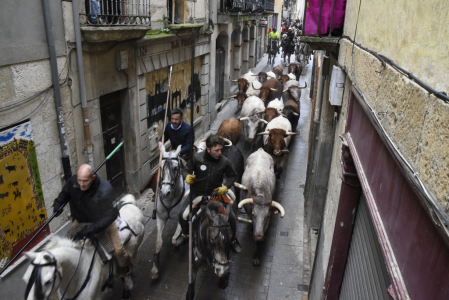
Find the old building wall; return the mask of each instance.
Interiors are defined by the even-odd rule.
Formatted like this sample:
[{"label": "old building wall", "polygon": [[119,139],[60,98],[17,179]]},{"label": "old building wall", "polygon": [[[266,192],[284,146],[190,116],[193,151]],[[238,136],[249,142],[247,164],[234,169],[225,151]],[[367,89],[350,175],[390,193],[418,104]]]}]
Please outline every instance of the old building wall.
[{"label": "old building wall", "polygon": [[362,1],[359,14],[359,1],[348,1],[346,11],[344,30],[344,34],[353,38],[356,26],[357,26],[356,42],[388,57],[438,91],[449,91],[449,75],[446,71],[449,67],[449,60],[447,60],[449,28],[443,25],[448,18],[449,8],[449,3],[444,0],[421,1],[417,0],[408,1],[404,0],[394,1],[381,0],[373,2]]},{"label": "old building wall", "polygon": [[355,46],[354,56],[352,53],[352,44],[346,40],[342,40],[340,50],[339,63],[345,67],[351,81],[355,83],[368,103],[378,112],[385,128],[396,142],[402,152],[411,163],[447,213],[449,209],[448,203],[449,183],[447,179],[449,175],[449,163],[448,159],[449,151],[449,129],[442,124],[449,118],[449,104],[433,96],[387,64],[385,68],[381,68],[381,63],[374,56]]}]

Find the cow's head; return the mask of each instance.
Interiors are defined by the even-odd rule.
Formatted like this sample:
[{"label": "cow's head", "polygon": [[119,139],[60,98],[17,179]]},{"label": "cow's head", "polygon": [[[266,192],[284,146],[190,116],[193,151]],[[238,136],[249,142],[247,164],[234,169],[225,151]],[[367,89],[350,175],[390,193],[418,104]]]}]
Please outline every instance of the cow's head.
[{"label": "cow's head", "polygon": [[291,79],[290,78],[288,75],[284,75],[280,76],[280,79],[279,79],[282,84],[284,84]]},{"label": "cow's head", "polygon": [[246,91],[246,89],[250,86],[250,82],[247,79],[243,78],[239,78],[235,80],[232,80],[232,82],[237,82],[239,91],[242,92]]},{"label": "cow's head", "polygon": [[263,241],[265,237],[264,235],[268,227],[271,215],[274,212],[280,212],[282,218],[285,214],[285,210],[278,202],[274,201],[270,198],[266,198],[262,193],[251,198],[245,199],[240,202],[238,206],[240,208],[244,205],[251,205],[253,230],[253,238],[257,241]]},{"label": "cow's head", "polygon": [[285,140],[288,136],[299,134],[300,133],[288,132],[287,132],[283,129],[275,128],[273,128],[269,130],[258,134],[261,135],[268,135],[268,137],[264,146],[268,153],[277,156],[279,156],[283,154],[288,153],[287,146]]},{"label": "cow's head", "polygon": [[280,115],[279,111],[275,108],[269,107],[264,110],[265,115],[265,119],[268,123],[269,122]]},{"label": "cow's head", "polygon": [[263,86],[260,88],[260,92],[259,96],[262,101],[265,102],[269,95],[269,94],[271,91],[276,92],[278,91],[278,89],[267,87],[269,86]]},{"label": "cow's head", "polygon": [[238,91],[236,95],[231,96],[231,98],[235,98],[238,102],[238,106],[237,107],[238,109],[242,108],[242,106],[244,102],[248,97],[248,95],[246,93]]},{"label": "cow's head", "polygon": [[259,129],[261,123],[263,123],[267,124],[268,122],[263,119],[257,114],[254,115],[240,118],[239,120],[243,122],[244,126],[246,127],[245,131],[247,135],[247,138],[248,142],[253,142],[256,135]]},{"label": "cow's head", "polygon": [[266,72],[258,72],[260,73],[254,75],[252,76],[256,76],[258,77],[258,81],[263,84],[267,79],[267,77],[268,77]]},{"label": "cow's head", "polygon": [[305,86],[302,87],[298,86],[291,86],[284,90],[283,93],[288,92],[290,93],[290,98],[296,101],[297,102],[299,102],[301,95],[301,90],[307,88],[307,83],[306,81]]}]

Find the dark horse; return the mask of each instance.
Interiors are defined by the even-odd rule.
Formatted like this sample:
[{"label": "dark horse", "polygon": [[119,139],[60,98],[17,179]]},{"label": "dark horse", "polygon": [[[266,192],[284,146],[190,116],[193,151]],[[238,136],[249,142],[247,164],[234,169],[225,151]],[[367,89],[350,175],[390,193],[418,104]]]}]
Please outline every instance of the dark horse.
[{"label": "dark horse", "polygon": [[275,58],[279,50],[278,41],[277,37],[276,39],[269,39],[269,43],[267,47],[268,57],[268,59],[267,64],[271,64],[273,67],[275,60]]},{"label": "dark horse", "polygon": [[[223,290],[228,286],[230,274],[228,271],[230,261],[229,254],[232,232],[228,220],[232,204],[227,204],[226,210],[222,203],[218,200],[211,198],[206,205],[202,200],[201,208],[193,222],[193,250],[194,260],[192,268],[192,284],[187,292],[186,300],[193,299],[197,272],[201,265],[205,264],[209,267],[214,269],[215,274],[219,277],[218,287]],[[193,201],[196,202],[198,198]]]},{"label": "dark horse", "polygon": [[295,53],[295,45],[292,37],[288,35],[284,38],[283,39],[282,44],[283,52],[284,64],[286,64],[287,56],[288,58],[288,64],[290,64],[290,56]]}]

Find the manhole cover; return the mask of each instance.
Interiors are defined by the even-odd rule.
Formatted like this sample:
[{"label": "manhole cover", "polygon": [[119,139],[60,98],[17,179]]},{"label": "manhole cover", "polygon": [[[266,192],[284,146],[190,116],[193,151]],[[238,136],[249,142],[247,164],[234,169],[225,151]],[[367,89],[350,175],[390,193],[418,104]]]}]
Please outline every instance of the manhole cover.
[{"label": "manhole cover", "polygon": [[288,232],[280,232],[280,235],[283,236],[288,236]]},{"label": "manhole cover", "polygon": [[298,284],[297,290],[298,289],[300,291],[308,291],[308,285]]}]

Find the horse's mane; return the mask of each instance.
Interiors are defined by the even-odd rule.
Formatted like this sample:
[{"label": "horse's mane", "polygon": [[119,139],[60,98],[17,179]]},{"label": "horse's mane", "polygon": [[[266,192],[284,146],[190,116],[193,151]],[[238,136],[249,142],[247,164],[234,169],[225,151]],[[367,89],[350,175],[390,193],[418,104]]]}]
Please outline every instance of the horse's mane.
[{"label": "horse's mane", "polygon": [[[74,241],[70,239],[62,237],[56,236],[54,236],[47,242],[44,248],[44,251],[62,247],[72,248],[76,249],[80,249],[84,246],[82,241]],[[85,241],[84,249],[93,248],[92,242],[89,239]]]}]

